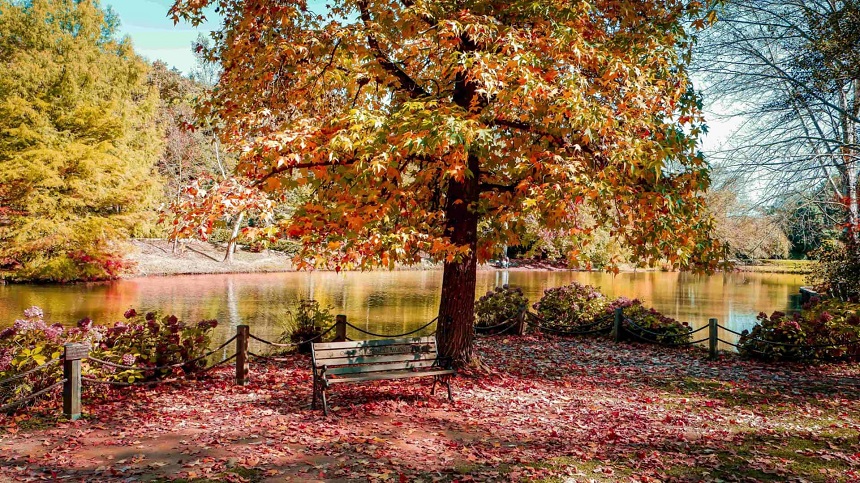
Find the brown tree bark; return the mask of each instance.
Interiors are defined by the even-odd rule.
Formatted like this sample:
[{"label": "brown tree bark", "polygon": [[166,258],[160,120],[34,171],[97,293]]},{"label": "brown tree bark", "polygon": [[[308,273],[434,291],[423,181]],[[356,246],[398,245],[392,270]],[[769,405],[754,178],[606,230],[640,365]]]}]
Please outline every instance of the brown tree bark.
[{"label": "brown tree bark", "polygon": [[[480,160],[475,152],[469,152],[467,160],[468,171],[462,180],[451,179],[447,187],[445,216],[446,220],[445,234],[454,245],[470,249],[454,261],[444,263],[442,290],[437,326],[437,341],[440,356],[450,358],[455,367],[480,366],[480,361],[473,355],[475,291],[476,293],[478,205],[480,194]],[[467,72],[461,70],[455,77],[452,101],[467,111],[478,112],[485,104],[485,100],[479,96],[477,86]],[[461,37],[460,51],[465,52],[474,51],[478,46],[465,32]]]},{"label": "brown tree bark", "polygon": [[472,351],[472,344],[474,336],[474,315],[476,284],[477,256],[477,234],[478,220],[477,205],[479,197],[479,159],[471,153],[468,158],[468,166],[470,173],[461,181],[450,179],[447,191],[446,212],[446,233],[452,243],[458,246],[469,246],[469,251],[454,261],[444,263],[443,279],[438,323],[437,338],[440,356],[450,358],[456,368],[476,363]]}]

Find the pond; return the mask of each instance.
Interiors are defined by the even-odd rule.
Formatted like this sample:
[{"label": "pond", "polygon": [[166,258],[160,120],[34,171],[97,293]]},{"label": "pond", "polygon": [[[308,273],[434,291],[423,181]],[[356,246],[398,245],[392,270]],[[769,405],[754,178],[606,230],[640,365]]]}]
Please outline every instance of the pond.
[{"label": "pond", "polygon": [[[11,324],[28,306],[37,305],[44,309],[48,321],[72,325],[82,317],[89,317],[99,324],[122,319],[123,312],[132,306],[139,311],[157,310],[174,314],[187,321],[215,318],[220,322],[216,339],[224,340],[233,334],[237,325],[248,324],[256,335],[272,339],[282,330],[290,303],[300,298],[314,298],[334,312],[345,314],[352,324],[373,332],[390,333],[407,332],[433,319],[437,313],[442,275],[441,271],[337,272],[197,275],[127,279],[109,283],[69,285],[0,285],[0,327]],[[667,272],[608,273],[555,271],[503,271],[487,270],[478,272],[478,295],[504,283],[522,288],[532,303],[538,300],[544,289],[567,284],[573,281],[595,285],[610,297],[624,296],[641,299],[665,314],[699,328],[714,316],[725,326],[738,331],[752,327],[758,313],[789,309],[804,280],[803,275],[754,273],[703,275]],[[732,340],[731,334],[721,334],[722,339]],[[361,334],[349,333],[357,340]]]}]

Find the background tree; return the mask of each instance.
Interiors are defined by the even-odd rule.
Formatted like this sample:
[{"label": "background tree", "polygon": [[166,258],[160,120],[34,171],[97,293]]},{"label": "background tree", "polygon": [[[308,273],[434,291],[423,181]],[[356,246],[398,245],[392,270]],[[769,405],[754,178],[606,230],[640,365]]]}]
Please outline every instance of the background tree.
[{"label": "background tree", "polygon": [[720,183],[707,193],[707,203],[715,221],[715,231],[714,236],[726,246],[731,256],[737,259],[747,261],[758,261],[763,259],[786,258],[790,255],[792,245],[784,230],[784,218],[780,213],[769,212],[756,204],[743,200],[738,193],[743,191],[739,187],[739,180],[731,178]]},{"label": "background tree", "polygon": [[854,246],[847,251],[860,258],[858,239],[860,224],[857,180],[860,169],[857,132],[860,125],[860,3],[855,0],[728,0],[717,23],[702,36],[696,54],[695,69],[706,83],[705,97],[719,103],[714,108],[740,120],[740,126],[727,143],[710,156],[713,162],[748,182],[741,188],[763,205],[774,207],[784,206],[805,213],[804,218],[826,218],[842,233],[842,240]]},{"label": "background tree", "polygon": [[158,94],[146,84],[147,65],[134,54],[128,42],[116,40],[117,19],[95,1],[83,0],[0,0],[0,117],[0,260],[16,270],[15,277],[39,280],[103,279],[117,276],[124,267],[122,242],[134,234],[146,234],[151,228],[153,202],[159,194],[158,177],[152,169],[161,149],[155,121]]},{"label": "background tree", "polygon": [[[691,88],[683,55],[692,42],[688,20],[704,14],[701,2],[627,0],[531,1],[465,0],[334,0],[325,15],[312,12],[305,1],[224,0],[217,2],[224,19],[223,30],[214,34],[209,56],[219,61],[223,71],[208,112],[219,117],[224,142],[243,154],[237,172],[253,181],[253,187],[275,195],[308,186],[313,196],[280,225],[282,235],[302,240],[299,264],[345,268],[364,268],[418,262],[424,254],[444,264],[438,332],[441,353],[461,365],[470,362],[477,262],[498,253],[503,243],[516,244],[529,218],[574,238],[578,247],[586,245],[595,226],[604,226],[645,265],[661,259],[674,266],[710,265],[722,251],[706,236],[712,227],[700,194],[708,188],[707,165],[695,150],[702,125],[698,98]],[[178,0],[171,11],[175,18],[199,22],[206,0]],[[576,214],[585,203],[593,208],[594,224],[584,225]]]},{"label": "background tree", "polygon": [[[178,70],[169,68],[163,62],[157,61],[152,65],[149,75],[150,82],[155,86],[159,93],[158,123],[164,140],[164,149],[158,163],[159,170],[165,179],[164,193],[171,206],[163,209],[169,211],[183,203],[182,195],[188,187],[204,179],[225,180],[236,164],[235,156],[224,156],[210,119],[200,119],[194,107],[208,98],[212,85],[203,82],[213,80],[212,69],[198,58],[198,64],[191,75],[185,76]],[[225,219],[233,218],[234,225],[227,236],[227,250],[225,261],[231,258],[236,244],[238,232],[244,215],[238,212],[230,211],[224,214]],[[194,236],[193,230],[185,230],[181,236]],[[174,254],[179,240],[178,236],[174,236]]]}]

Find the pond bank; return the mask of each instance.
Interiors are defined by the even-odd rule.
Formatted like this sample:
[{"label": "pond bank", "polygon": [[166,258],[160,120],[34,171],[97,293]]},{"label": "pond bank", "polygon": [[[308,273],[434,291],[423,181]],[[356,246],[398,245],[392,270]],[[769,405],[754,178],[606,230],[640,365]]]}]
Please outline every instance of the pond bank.
[{"label": "pond bank", "polygon": [[[708,362],[702,352],[599,341],[527,337],[519,339],[497,337],[478,340],[477,352],[492,373],[459,377],[454,384],[454,404],[441,396],[429,397],[429,381],[391,381],[335,388],[329,393],[333,416],[310,410],[311,376],[307,358],[295,356],[274,365],[252,364],[251,385],[234,387],[228,368],[204,379],[156,387],[112,390],[100,399],[87,389],[84,421],[58,424],[39,416],[0,419],[0,477],[15,481],[61,479],[110,481],[184,479],[196,481],[620,481],[857,481],[860,476],[860,445],[856,439],[860,423],[860,373],[856,366],[824,366],[766,365],[730,357]],[[57,414],[57,408],[43,408],[47,414]]]},{"label": "pond bank", "polygon": [[[136,267],[126,278],[157,276],[244,273],[296,272],[289,255],[283,252],[266,250],[255,253],[239,248],[234,255],[234,259],[230,264],[224,261],[226,247],[222,244],[194,241],[179,244],[175,253],[172,242],[159,239],[133,240],[134,251],[127,257]],[[527,259],[512,260],[507,270],[514,271],[532,270],[545,271],[582,271],[566,267],[564,263],[545,260]],[[394,271],[441,270],[443,266],[427,261],[414,265],[397,265]],[[479,270],[502,270],[502,268],[491,264],[479,265]],[[632,268],[623,270],[632,273]]]},{"label": "pond bank", "polygon": [[[190,241],[179,245],[176,253],[173,252],[173,244],[165,239],[133,240],[134,251],[128,257],[135,265],[135,270],[126,277],[161,276],[203,274],[288,272],[295,271],[290,255],[283,252],[266,250],[256,253],[240,248],[234,255],[234,262],[224,263],[225,248],[223,244],[194,241]],[[782,274],[806,274],[810,272],[812,262],[807,260],[763,260],[755,264],[737,266],[737,271]],[[568,268],[564,262],[535,259],[513,259],[506,270],[513,271],[535,270],[542,271],[585,271]],[[441,265],[427,262],[412,266],[400,265],[394,270],[441,270]],[[619,268],[621,273],[662,271],[658,269],[644,269],[626,265]],[[501,266],[490,264],[479,265],[479,270],[504,270]]]}]

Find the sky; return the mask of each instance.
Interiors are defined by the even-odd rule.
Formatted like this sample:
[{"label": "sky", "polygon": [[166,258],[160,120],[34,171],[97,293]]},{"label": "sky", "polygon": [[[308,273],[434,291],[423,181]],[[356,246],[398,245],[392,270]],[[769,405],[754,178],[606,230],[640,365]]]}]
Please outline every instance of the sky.
[{"label": "sky", "polygon": [[103,5],[110,6],[119,15],[121,23],[120,33],[130,37],[137,53],[151,61],[160,60],[188,74],[193,67],[195,60],[190,46],[200,33],[208,36],[208,32],[218,27],[218,20],[214,12],[207,16],[208,22],[196,28],[187,23],[181,22],[174,26],[173,20],[166,15],[173,4],[173,0],[103,0]]}]

